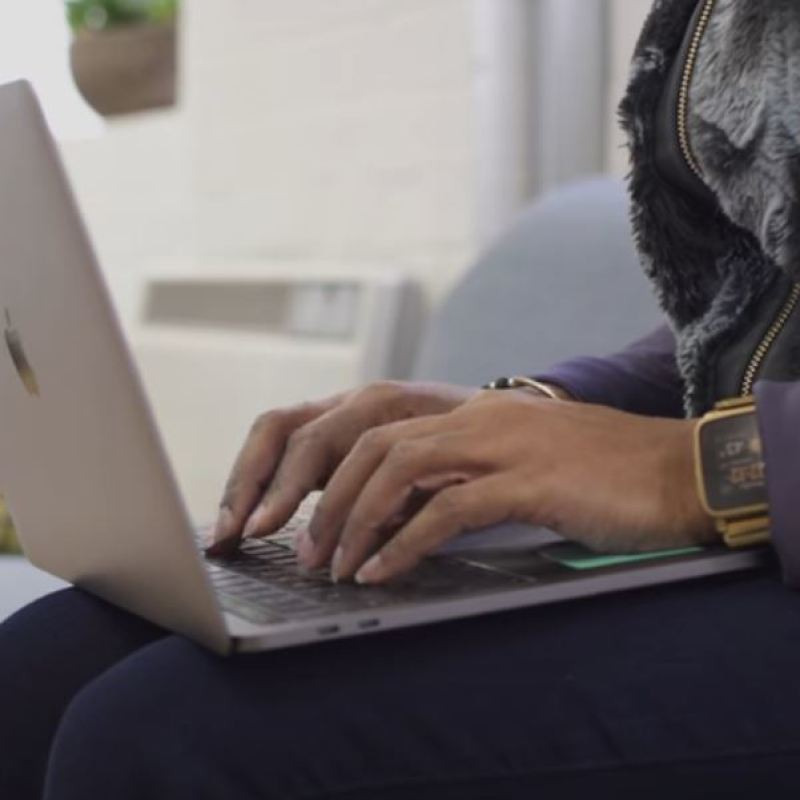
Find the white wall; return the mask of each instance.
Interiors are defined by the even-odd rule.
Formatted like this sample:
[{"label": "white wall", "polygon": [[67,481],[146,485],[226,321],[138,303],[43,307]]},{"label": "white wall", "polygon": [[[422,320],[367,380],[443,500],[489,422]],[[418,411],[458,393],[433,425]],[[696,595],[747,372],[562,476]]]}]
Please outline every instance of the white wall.
[{"label": "white wall", "polygon": [[184,112],[169,112],[136,116],[121,122],[110,122],[104,135],[96,139],[64,143],[62,149],[72,181],[117,304],[126,322],[133,317],[136,294],[144,267],[153,260],[192,259],[195,253],[194,198],[189,190],[190,161],[187,143],[189,136]]},{"label": "white wall", "polygon": [[608,170],[617,175],[624,175],[627,170],[627,156],[616,118],[616,107],[624,92],[627,82],[630,61],[641,27],[654,0],[609,0],[609,37],[610,45],[609,54],[608,107],[607,120],[608,128],[606,160]]},{"label": "white wall", "polygon": [[[508,133],[508,122],[524,122],[525,114],[513,113],[514,98],[502,100],[510,118],[487,133],[487,112],[497,112],[497,101],[485,102],[485,88],[520,81],[508,72],[526,61],[523,56],[503,60],[503,48],[494,46],[487,55],[486,32],[474,27],[484,0],[185,0],[182,51],[183,98],[179,110],[135,117],[112,123],[102,140],[65,145],[67,161],[116,296],[127,319],[133,313],[134,291],[144,266],[150,262],[259,259],[267,262],[399,266],[411,270],[437,298],[471,259],[482,240],[495,231],[531,189],[546,183],[544,174],[530,175],[530,164],[520,164],[518,181],[506,155],[511,149],[523,159],[542,150],[548,138],[528,147]],[[609,39],[605,157],[608,170],[623,175],[626,163],[613,112],[625,85],[632,45],[652,0],[583,0],[607,7]],[[534,19],[517,9],[541,4],[540,0],[490,0],[496,19]],[[533,35],[509,43],[515,47],[535,39]],[[546,30],[538,32],[546,42],[552,38]]]},{"label": "white wall", "polygon": [[[185,0],[182,51],[183,100],[178,111],[138,116],[112,123],[102,140],[65,146],[68,163],[117,296],[128,314],[132,307],[132,286],[148,260],[244,258],[296,262],[390,263],[412,269],[435,298],[458,274],[483,240],[494,232],[534,188],[549,185],[547,170],[563,173],[571,164],[579,175],[597,161],[589,151],[569,161],[574,143],[574,120],[560,98],[602,68],[581,37],[592,36],[589,28],[562,37],[562,17],[569,16],[568,32],[576,22],[561,0]],[[625,169],[613,112],[625,83],[630,51],[651,0],[581,0],[578,19],[599,19],[595,9],[607,8],[609,36],[607,110],[601,141],[609,169],[619,174]],[[557,40],[559,54],[574,39],[581,69],[564,84],[563,62],[548,56]],[[535,89],[536,71],[553,67],[556,73],[551,92]],[[514,166],[515,159],[539,159],[539,174],[532,174],[530,161]],[[528,58],[521,48],[535,49],[538,36],[542,46]],[[592,3],[592,14],[583,14],[584,3]]]},{"label": "white wall", "polygon": [[153,259],[259,259],[282,264],[308,262],[400,266],[415,273],[435,297],[475,251],[472,0],[186,0],[184,13],[182,70],[184,91],[180,110],[113,122],[103,140],[65,146],[67,161],[117,297],[127,316],[132,312],[132,290],[142,265]]}]

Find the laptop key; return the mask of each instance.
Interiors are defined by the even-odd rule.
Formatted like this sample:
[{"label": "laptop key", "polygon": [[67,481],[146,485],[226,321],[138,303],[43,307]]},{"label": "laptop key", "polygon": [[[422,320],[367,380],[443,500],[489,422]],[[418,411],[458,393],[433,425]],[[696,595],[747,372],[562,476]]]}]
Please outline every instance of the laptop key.
[{"label": "laptop key", "polygon": [[265,619],[303,619],[353,611],[395,606],[428,601],[434,602],[504,587],[520,582],[508,575],[483,569],[467,562],[446,558],[435,558],[423,564],[403,580],[378,587],[362,587],[347,583],[333,584],[327,570],[306,571],[299,566],[293,550],[269,540],[248,540],[233,559],[212,561],[209,565],[215,584],[221,592],[239,597],[249,607],[255,605],[264,610]]}]

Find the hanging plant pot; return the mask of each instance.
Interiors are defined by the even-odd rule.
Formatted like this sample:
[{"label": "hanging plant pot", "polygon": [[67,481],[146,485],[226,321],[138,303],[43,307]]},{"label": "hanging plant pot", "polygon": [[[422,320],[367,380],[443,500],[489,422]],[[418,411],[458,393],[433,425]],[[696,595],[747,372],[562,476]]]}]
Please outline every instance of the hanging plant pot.
[{"label": "hanging plant pot", "polygon": [[100,31],[82,30],[76,34],[71,47],[71,65],[76,84],[87,102],[103,116],[113,116],[172,106],[176,99],[176,29],[174,24],[143,24],[114,27]]}]

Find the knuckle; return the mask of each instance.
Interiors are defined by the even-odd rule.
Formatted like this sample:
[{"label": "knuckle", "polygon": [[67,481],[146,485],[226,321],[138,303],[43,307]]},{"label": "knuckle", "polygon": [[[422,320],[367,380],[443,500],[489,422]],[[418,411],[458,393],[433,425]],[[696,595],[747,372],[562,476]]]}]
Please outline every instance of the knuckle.
[{"label": "knuckle", "polygon": [[462,506],[459,493],[453,487],[439,491],[430,501],[431,509],[440,520],[445,520],[454,522],[460,519],[462,512]]},{"label": "knuckle", "polygon": [[398,381],[381,380],[373,382],[362,388],[358,394],[362,400],[372,403],[384,403],[396,397],[403,392],[403,383]]},{"label": "knuckle", "polygon": [[386,446],[387,432],[384,427],[376,427],[368,430],[361,434],[357,443],[359,451],[370,453],[381,450]]},{"label": "knuckle", "polygon": [[410,467],[424,459],[426,448],[413,440],[400,440],[392,445],[386,459],[392,468],[405,468]]},{"label": "knuckle", "polygon": [[252,424],[250,432],[252,436],[260,436],[266,431],[276,427],[280,427],[285,423],[286,412],[282,410],[274,409],[258,415]]},{"label": "knuckle", "polygon": [[500,411],[502,409],[504,412],[509,406],[513,406],[519,398],[515,391],[501,391],[487,392],[486,395],[482,400],[484,408],[487,409]]},{"label": "knuckle", "polygon": [[480,403],[482,404],[491,403],[500,400],[505,393],[502,391],[483,389],[481,389],[472,397],[470,402],[474,404]]},{"label": "knuckle", "polygon": [[287,442],[287,451],[294,451],[301,450],[313,447],[324,447],[326,438],[324,432],[319,425],[313,424],[308,424],[297,429],[289,435]]}]

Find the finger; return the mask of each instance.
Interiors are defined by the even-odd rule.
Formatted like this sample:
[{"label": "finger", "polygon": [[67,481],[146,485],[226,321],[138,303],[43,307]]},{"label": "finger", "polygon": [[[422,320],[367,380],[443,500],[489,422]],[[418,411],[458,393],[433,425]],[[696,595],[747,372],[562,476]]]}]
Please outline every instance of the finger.
[{"label": "finger", "polygon": [[284,451],[287,439],[293,430],[322,413],[327,407],[327,403],[310,404],[286,411],[271,411],[257,418],[234,464],[221,501],[219,515],[212,537],[213,542],[206,552],[211,556],[222,555],[235,548],[247,519],[272,477]]},{"label": "finger", "polygon": [[335,414],[330,418],[325,415],[291,434],[279,464],[269,485],[258,499],[254,509],[246,522],[243,535],[246,539],[267,536],[283,527],[291,518],[305,498],[312,492],[324,485],[341,457],[341,445],[335,433]]},{"label": "finger", "polygon": [[[244,533],[245,537],[260,537],[275,532],[288,522],[306,496],[315,489],[322,488],[365,431],[379,424],[387,412],[381,405],[387,400],[386,391],[376,385],[349,396],[349,402],[336,406],[291,435],[275,474],[246,523]],[[299,543],[298,552],[303,553],[305,548]]]},{"label": "finger", "polygon": [[273,478],[263,493],[245,525],[244,536],[249,538],[266,536],[278,530],[288,522],[304,499],[313,491],[326,485],[331,475],[367,427],[372,424],[374,410],[365,402],[334,407],[308,424],[292,432]]},{"label": "finger", "polygon": [[412,569],[427,555],[435,551],[446,541],[462,533],[516,518],[515,507],[517,501],[507,476],[502,473],[444,489],[432,498],[426,506],[376,554],[360,568],[356,575],[356,582],[364,584],[382,583]]},{"label": "finger", "polygon": [[351,509],[367,481],[391,449],[400,441],[407,441],[445,429],[450,425],[446,414],[396,422],[374,428],[364,433],[339,465],[330,480],[323,496],[317,506],[309,526],[310,546],[301,553],[304,561],[311,568],[322,566],[330,559]]},{"label": "finger", "polygon": [[340,579],[352,577],[355,572],[383,541],[391,530],[387,523],[413,498],[415,492],[424,491],[431,480],[447,483],[463,483],[482,473],[484,466],[481,460],[480,445],[474,438],[456,431],[402,441],[393,446],[361,491],[346,521],[334,560],[334,577]]}]

